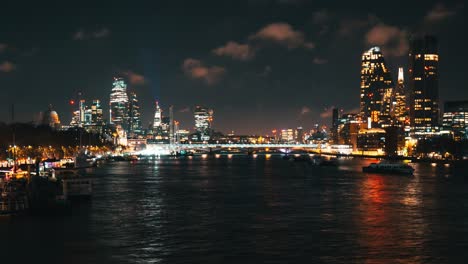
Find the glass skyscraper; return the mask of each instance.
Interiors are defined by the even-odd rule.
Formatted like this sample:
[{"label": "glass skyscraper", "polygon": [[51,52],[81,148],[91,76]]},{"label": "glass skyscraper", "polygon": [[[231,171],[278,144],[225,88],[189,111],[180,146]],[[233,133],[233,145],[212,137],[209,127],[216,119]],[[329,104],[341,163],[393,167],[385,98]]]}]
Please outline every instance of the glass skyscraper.
[{"label": "glass skyscraper", "polygon": [[384,58],[379,47],[374,47],[363,53],[362,57],[360,105],[360,114],[363,119],[366,120],[370,117],[373,126],[386,126],[391,124],[391,116],[390,116],[392,105],[393,83],[389,70],[386,65]]},{"label": "glass skyscraper", "polygon": [[140,108],[137,96],[135,92],[131,92],[130,94],[129,111],[129,133],[131,137],[134,137],[142,132],[142,126],[141,119]]},{"label": "glass skyscraper", "polygon": [[116,77],[114,79],[112,91],[110,97],[110,123],[121,126],[121,127],[126,130],[128,129],[129,118],[128,113],[129,105],[129,101],[127,93],[127,85],[124,79]]}]

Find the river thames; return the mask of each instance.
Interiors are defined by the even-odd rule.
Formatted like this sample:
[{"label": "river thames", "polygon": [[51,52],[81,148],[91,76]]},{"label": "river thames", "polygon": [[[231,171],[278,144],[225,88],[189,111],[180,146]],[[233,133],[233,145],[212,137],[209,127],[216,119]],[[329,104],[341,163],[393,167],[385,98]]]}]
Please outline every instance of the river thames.
[{"label": "river thames", "polygon": [[260,155],[255,158],[251,156],[163,158],[154,161],[112,162],[86,172],[95,178],[93,200],[73,207],[71,213],[59,216],[10,218],[0,219],[0,249],[3,263],[167,263],[466,263],[468,256],[468,170],[427,164],[412,164],[416,170],[414,176],[399,176],[362,173],[360,168],[373,160],[349,159],[339,160],[339,168],[311,166],[307,163],[286,161],[279,156],[266,157]]}]

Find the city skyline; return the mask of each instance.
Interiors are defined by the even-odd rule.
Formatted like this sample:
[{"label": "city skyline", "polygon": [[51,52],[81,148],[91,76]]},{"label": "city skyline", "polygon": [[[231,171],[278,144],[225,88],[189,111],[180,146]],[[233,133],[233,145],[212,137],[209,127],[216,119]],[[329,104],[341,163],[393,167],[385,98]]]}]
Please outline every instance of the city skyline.
[{"label": "city skyline", "polygon": [[[144,11],[135,7],[122,14],[122,25],[99,16],[101,11],[85,15],[91,21],[85,23],[78,18],[78,10],[65,12],[63,26],[52,26],[53,21],[44,17],[39,20],[48,28],[36,42],[29,40],[38,34],[37,28],[29,25],[23,15],[14,18],[7,15],[11,27],[0,41],[0,86],[9,88],[6,99],[16,105],[17,121],[31,121],[36,113],[52,103],[64,123],[71,118],[68,102],[79,90],[87,100],[100,99],[106,112],[111,78],[117,74],[125,75],[129,81],[129,91],[135,91],[139,98],[144,127],[154,116],[154,101],[159,100],[165,108],[174,105],[174,115],[183,128],[193,128],[192,108],[197,105],[206,105],[216,110],[214,129],[226,132],[233,130],[237,133],[267,133],[271,128],[312,127],[315,122],[330,125],[332,107],[338,107],[354,113],[359,105],[359,69],[361,53],[376,45],[381,47],[395,84],[398,67],[408,68],[408,39],[411,32],[426,32],[429,23],[439,41],[440,66],[440,105],[449,100],[468,98],[467,90],[459,88],[463,78],[459,73],[466,67],[456,50],[464,46],[465,38],[459,38],[456,28],[462,23],[464,8],[459,2],[440,3],[436,1],[428,2],[423,5],[407,4],[405,8],[389,7],[385,10],[363,4],[353,15],[347,14],[341,5],[324,6],[303,1],[286,2],[280,1],[248,1],[237,6],[227,5],[233,12],[215,3],[210,12],[192,6],[188,10],[195,11],[184,18],[174,5],[154,6],[155,16],[146,13],[132,25],[129,21],[136,12]],[[9,105],[5,105],[0,115],[0,120],[9,121]],[[241,11],[242,7],[265,15],[257,18]],[[410,19],[390,14],[396,9],[401,14],[415,14]],[[141,34],[130,33],[130,25],[141,26]],[[193,41],[193,46],[175,45],[187,38]],[[21,33],[11,30],[20,23],[26,29]],[[201,38],[183,30],[184,26],[199,34]],[[218,36],[214,36],[214,29],[226,29]],[[171,18],[162,15],[163,10],[176,16]],[[210,17],[202,17],[207,12],[211,14],[214,9],[217,14]],[[119,10],[107,10],[112,17]],[[241,23],[236,15],[250,22]],[[168,22],[165,28],[156,22]],[[208,26],[209,18],[216,22]],[[25,92],[28,97],[19,97]],[[337,92],[343,96],[336,97]]]}]

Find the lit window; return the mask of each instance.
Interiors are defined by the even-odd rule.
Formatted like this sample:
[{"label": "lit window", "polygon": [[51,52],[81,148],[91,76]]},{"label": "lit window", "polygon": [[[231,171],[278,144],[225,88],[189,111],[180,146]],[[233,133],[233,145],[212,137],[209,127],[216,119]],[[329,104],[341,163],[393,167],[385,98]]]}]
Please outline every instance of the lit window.
[{"label": "lit window", "polygon": [[425,54],[424,56],[424,60],[429,61],[438,61],[438,55],[436,54]]}]

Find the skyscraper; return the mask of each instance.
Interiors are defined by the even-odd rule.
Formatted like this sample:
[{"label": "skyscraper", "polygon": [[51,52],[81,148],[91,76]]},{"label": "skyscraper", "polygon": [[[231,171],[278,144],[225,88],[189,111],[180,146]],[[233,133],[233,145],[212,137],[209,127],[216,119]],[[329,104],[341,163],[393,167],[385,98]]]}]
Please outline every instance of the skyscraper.
[{"label": "skyscraper", "polygon": [[213,110],[206,107],[200,106],[196,106],[194,113],[195,125],[196,131],[200,134],[201,140],[209,140],[211,133],[212,124],[213,118]]},{"label": "skyscraper", "polygon": [[80,117],[79,122],[81,127],[84,123],[85,125],[85,115],[86,109],[85,100],[81,99],[79,101],[79,107]]},{"label": "skyscraper", "polygon": [[91,108],[92,114],[92,124],[95,125],[103,125],[104,120],[103,119],[103,111],[100,100],[94,99],[96,100],[93,100]]},{"label": "skyscraper", "polygon": [[333,143],[337,144],[338,140],[338,134],[339,116],[339,109],[335,108],[333,108],[332,111],[332,125],[331,129],[332,139]]},{"label": "skyscraper", "polygon": [[404,124],[408,121],[408,112],[406,106],[406,98],[404,80],[404,71],[402,67],[399,68],[398,76],[398,80],[397,85],[394,92],[393,101],[393,115],[398,123],[403,124]]},{"label": "skyscraper", "polygon": [[155,130],[161,127],[162,121],[162,111],[159,105],[158,101],[156,101],[155,111],[153,123],[153,129]]},{"label": "skyscraper", "polygon": [[127,86],[124,79],[116,77],[114,79],[112,91],[110,95],[110,121],[112,124],[119,125],[126,130],[128,127],[128,115],[129,101],[127,93]]},{"label": "skyscraper", "polygon": [[133,137],[141,133],[142,129],[140,110],[139,104],[137,96],[135,92],[131,92],[130,94],[129,111],[129,133],[131,137]]},{"label": "skyscraper", "polygon": [[175,126],[173,110],[173,108],[172,104],[169,108],[169,138],[170,144],[174,144],[175,142],[175,131],[176,131],[174,126]]},{"label": "skyscraper", "polygon": [[439,125],[439,111],[438,76],[438,60],[439,62],[437,38],[431,36],[425,36],[421,37],[416,37],[411,40],[409,59],[409,70],[410,98],[410,121],[412,129],[415,133],[431,133],[436,131]]},{"label": "skyscraper", "polygon": [[390,125],[391,121],[390,110],[391,112],[391,100],[393,89],[393,83],[391,77],[390,72],[385,63],[385,61],[379,47],[374,47],[363,53],[362,57],[361,80],[360,107],[360,115],[365,120],[370,117],[373,125],[385,126]]}]

